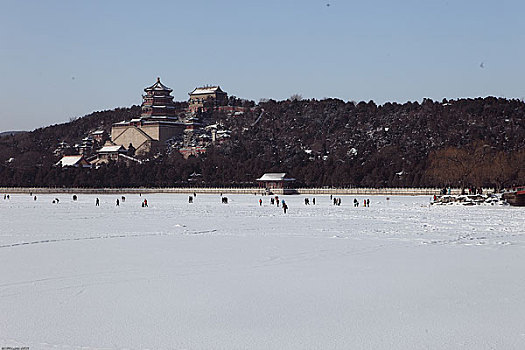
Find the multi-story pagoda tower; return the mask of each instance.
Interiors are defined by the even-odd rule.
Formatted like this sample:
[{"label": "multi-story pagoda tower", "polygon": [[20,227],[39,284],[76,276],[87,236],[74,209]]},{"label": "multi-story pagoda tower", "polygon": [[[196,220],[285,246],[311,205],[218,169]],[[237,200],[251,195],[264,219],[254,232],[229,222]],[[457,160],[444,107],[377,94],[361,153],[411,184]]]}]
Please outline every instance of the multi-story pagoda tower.
[{"label": "multi-story pagoda tower", "polygon": [[185,124],[178,120],[176,109],[171,95],[172,89],[164,86],[158,77],[156,83],[151,86],[144,89],[143,102],[141,106],[141,113],[140,117],[126,121],[126,120],[113,124],[111,134],[111,140],[113,144],[122,146],[125,148],[133,147],[138,155],[147,153],[154,145],[162,145],[174,137],[182,137]]},{"label": "multi-story pagoda tower", "polygon": [[142,96],[143,98],[141,117],[144,120],[154,120],[175,121],[177,118],[175,108],[173,101],[173,96],[171,96],[172,89],[165,86],[160,82],[160,78],[158,76],[156,83],[151,86],[144,89],[146,94]]}]

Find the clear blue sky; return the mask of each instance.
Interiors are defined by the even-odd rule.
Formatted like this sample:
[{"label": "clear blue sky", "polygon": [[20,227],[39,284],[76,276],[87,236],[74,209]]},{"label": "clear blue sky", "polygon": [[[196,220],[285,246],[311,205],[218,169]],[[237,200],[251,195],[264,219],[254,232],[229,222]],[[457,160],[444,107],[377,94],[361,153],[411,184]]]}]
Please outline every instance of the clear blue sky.
[{"label": "clear blue sky", "polygon": [[143,88],[153,83],[158,75],[174,92],[175,100],[186,100],[193,87],[208,84],[218,84],[231,95],[256,100],[263,98],[284,99],[296,93],[308,98],[336,97],[345,100],[373,100],[380,104],[389,101],[474,97],[490,95],[521,99],[525,97],[525,1],[445,0],[390,0],[348,1],[337,0],[191,1],[92,1],[0,0],[0,93],[2,130],[27,130],[61,122],[96,111],[140,104]]}]

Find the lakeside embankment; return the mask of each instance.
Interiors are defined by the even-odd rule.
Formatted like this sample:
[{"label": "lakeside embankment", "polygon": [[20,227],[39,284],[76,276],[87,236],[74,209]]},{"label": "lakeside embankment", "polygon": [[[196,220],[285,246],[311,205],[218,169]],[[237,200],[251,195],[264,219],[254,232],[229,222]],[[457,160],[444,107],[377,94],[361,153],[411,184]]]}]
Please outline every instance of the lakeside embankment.
[{"label": "lakeside embankment", "polygon": [[[193,193],[202,194],[266,194],[266,190],[259,188],[242,188],[220,187],[207,188],[201,187],[167,188],[62,188],[18,187],[14,188],[8,187],[0,187],[0,193],[23,194],[58,194],[62,193],[69,194],[137,194],[160,193],[189,194]],[[285,190],[281,189],[272,189],[270,193],[279,195],[286,194],[321,195],[417,195],[439,195],[443,189],[435,188],[298,188]],[[461,189],[455,188],[450,190],[450,194],[456,195],[461,193]],[[493,189],[483,189],[483,193],[493,192]]]}]

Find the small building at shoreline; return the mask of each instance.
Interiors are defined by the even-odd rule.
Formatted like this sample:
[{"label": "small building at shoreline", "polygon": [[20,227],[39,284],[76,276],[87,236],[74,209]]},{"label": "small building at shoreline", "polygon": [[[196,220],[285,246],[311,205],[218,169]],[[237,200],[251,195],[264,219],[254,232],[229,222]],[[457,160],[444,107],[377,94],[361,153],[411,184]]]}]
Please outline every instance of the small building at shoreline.
[{"label": "small building at shoreline", "polygon": [[295,182],[295,178],[287,178],[285,173],[266,173],[257,180],[259,187],[269,189],[287,189],[292,188],[293,183]]}]

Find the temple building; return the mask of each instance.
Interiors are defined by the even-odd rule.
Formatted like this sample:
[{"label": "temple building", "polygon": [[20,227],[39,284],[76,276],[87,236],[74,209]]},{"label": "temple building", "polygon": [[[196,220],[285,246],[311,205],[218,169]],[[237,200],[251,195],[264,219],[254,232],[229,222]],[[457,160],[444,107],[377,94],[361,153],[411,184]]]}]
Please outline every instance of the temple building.
[{"label": "temple building", "polygon": [[140,118],[138,118],[113,124],[111,135],[111,140],[113,144],[122,146],[126,148],[133,146],[137,155],[147,153],[154,145],[163,143],[175,136],[181,135],[185,127],[184,123],[179,120],[175,106],[171,94],[172,90],[161,83],[158,77],[156,83],[151,86],[144,89],[145,95],[142,96],[143,100],[141,107],[141,113]]},{"label": "temple building", "polygon": [[189,95],[189,111],[193,113],[197,113],[197,112],[215,108],[222,106],[226,106],[228,103],[228,97],[227,93],[221,90],[220,86],[206,86],[195,88]]},{"label": "temple building", "polygon": [[103,164],[110,162],[123,162],[129,165],[131,162],[137,163],[141,163],[141,161],[133,157],[129,153],[134,150],[131,146],[127,151],[123,146],[117,145],[113,145],[109,142],[101,148],[97,152],[96,158],[91,161],[92,166],[96,168]]},{"label": "temple building", "polygon": [[166,120],[177,121],[177,118],[172,96],[171,95],[172,89],[165,86],[160,82],[159,76],[156,83],[151,86],[144,89],[146,93],[143,97],[143,102],[141,107],[142,111],[141,116],[142,119],[157,120]]},{"label": "temple building", "polygon": [[259,187],[269,189],[284,189],[291,188],[295,179],[286,177],[286,173],[266,173],[255,181],[259,182]]},{"label": "temple building", "polygon": [[90,133],[90,134],[95,142],[102,144],[106,135],[105,131],[103,130],[97,130]]}]

